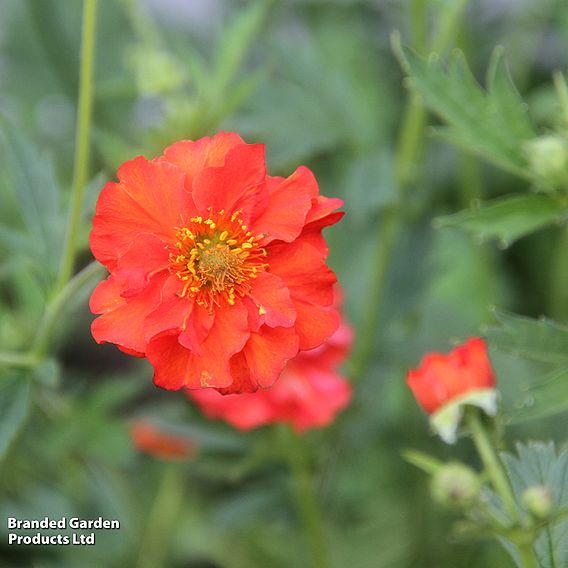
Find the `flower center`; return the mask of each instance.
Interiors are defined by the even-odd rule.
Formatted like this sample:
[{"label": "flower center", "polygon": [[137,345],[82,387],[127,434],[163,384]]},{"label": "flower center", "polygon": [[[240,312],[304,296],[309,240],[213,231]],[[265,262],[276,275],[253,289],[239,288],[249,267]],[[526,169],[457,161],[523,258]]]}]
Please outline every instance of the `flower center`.
[{"label": "flower center", "polygon": [[181,295],[195,298],[197,303],[210,307],[214,304],[219,306],[221,297],[225,299],[229,305],[234,305],[236,296],[245,296],[251,289],[250,280],[256,278],[257,273],[265,269],[268,265],[262,261],[267,252],[258,244],[264,235],[253,236],[239,216],[239,211],[228,217],[223,210],[216,214],[210,213],[209,218],[205,219],[200,216],[192,217],[187,225],[177,230],[176,239],[169,256],[171,271],[185,283]]}]

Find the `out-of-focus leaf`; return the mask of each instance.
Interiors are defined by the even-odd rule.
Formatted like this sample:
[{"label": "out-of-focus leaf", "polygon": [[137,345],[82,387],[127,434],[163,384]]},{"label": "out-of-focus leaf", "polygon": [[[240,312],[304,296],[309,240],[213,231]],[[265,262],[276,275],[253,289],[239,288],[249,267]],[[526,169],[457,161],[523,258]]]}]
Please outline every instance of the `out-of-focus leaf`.
[{"label": "out-of-focus leaf", "polygon": [[31,385],[29,380],[23,376],[19,375],[12,378],[0,378],[0,461],[4,458],[12,443],[25,423],[31,403]]},{"label": "out-of-focus leaf", "polygon": [[489,328],[484,334],[491,346],[518,356],[536,361],[568,367],[568,328],[546,318],[534,319],[499,310],[494,310],[494,314],[499,326]]},{"label": "out-of-focus leaf", "polygon": [[33,376],[35,380],[48,387],[54,388],[59,384],[61,377],[61,369],[58,361],[53,358],[49,358],[35,368],[33,372]]},{"label": "out-of-focus leaf", "polygon": [[[389,62],[381,58],[382,54],[376,48],[371,31],[363,19],[339,10],[328,10],[326,15],[313,20],[307,28],[298,30],[295,44],[278,40],[275,46],[276,56],[271,66],[273,72],[270,78],[258,91],[247,108],[245,114],[234,121],[234,127],[239,131],[266,141],[270,163],[286,169],[299,162],[339,147],[352,149],[358,152],[376,147],[378,141],[387,140],[392,131],[395,115],[392,110],[396,105],[391,84],[383,79],[390,71]],[[362,58],[361,53],[372,53],[374,57]]]},{"label": "out-of-focus leaf", "polygon": [[498,239],[501,245],[505,247],[522,237],[550,224],[558,222],[566,218],[568,211],[565,204],[558,200],[544,195],[529,194],[496,199],[485,203],[479,207],[461,211],[455,214],[437,218],[434,222],[436,227],[458,227],[474,235],[481,241],[493,238]]},{"label": "out-of-focus leaf", "polygon": [[[539,486],[546,486],[551,490],[553,501],[553,511],[565,510],[568,506],[568,452],[564,451],[558,454],[553,443],[532,442],[528,444],[517,444],[518,457],[507,453],[502,455],[507,468],[517,501],[521,508],[523,492],[530,487]],[[548,524],[534,542],[534,547],[540,568],[557,568],[568,565],[568,519]],[[524,566],[516,556],[517,565]]]},{"label": "out-of-focus leaf", "polygon": [[536,133],[527,116],[526,108],[519,96],[502,61],[502,51],[495,52],[489,76],[487,92],[482,89],[472,74],[462,52],[456,50],[451,57],[446,68],[435,53],[426,61],[411,50],[401,47],[399,38],[395,35],[394,48],[409,78],[412,89],[422,97],[428,107],[450,125],[440,129],[439,133],[453,143],[481,156],[500,167],[524,177],[530,177],[522,151],[522,142],[534,137]]},{"label": "out-of-focus leaf", "polygon": [[500,118],[507,127],[507,134],[514,140],[525,140],[535,136],[535,130],[528,116],[526,104],[521,97],[513,82],[505,61],[503,48],[499,46],[494,49],[487,75],[487,96],[494,109],[495,114],[498,114]]},{"label": "out-of-focus leaf", "polygon": [[243,61],[255,38],[258,34],[266,17],[270,2],[265,0],[258,0],[238,12],[232,24],[223,33],[216,56],[215,67],[216,72],[215,79],[215,85],[218,95],[226,96],[225,89],[229,86],[240,69]]},{"label": "out-of-focus leaf", "polygon": [[[32,249],[34,251],[33,260],[41,269],[41,273],[53,275],[57,271],[59,254],[61,247],[64,225],[59,200],[60,193],[51,162],[38,154],[31,144],[5,119],[0,116],[0,146],[2,150],[0,157],[0,165],[5,182],[13,189],[30,243],[24,250],[29,254]],[[4,230],[4,237],[8,236]]]},{"label": "out-of-focus leaf", "polygon": [[519,408],[510,411],[512,422],[516,423],[545,417],[563,412],[568,410],[568,369],[564,369],[552,373],[526,390],[525,395],[519,402]]}]

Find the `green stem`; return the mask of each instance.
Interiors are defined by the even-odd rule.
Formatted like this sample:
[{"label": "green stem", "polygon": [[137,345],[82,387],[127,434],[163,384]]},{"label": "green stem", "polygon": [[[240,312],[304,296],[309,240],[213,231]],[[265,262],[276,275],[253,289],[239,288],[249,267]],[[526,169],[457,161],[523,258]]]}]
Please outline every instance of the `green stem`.
[{"label": "green stem", "polygon": [[178,464],[165,464],[163,474],[143,532],[137,564],[137,568],[160,568],[167,565],[168,548],[171,538],[171,533],[176,521],[183,499],[183,485]]},{"label": "green stem", "polygon": [[[399,196],[399,203],[384,213],[378,228],[376,250],[369,289],[371,302],[366,308],[361,327],[360,339],[353,357],[353,381],[358,380],[365,374],[371,357],[376,338],[376,330],[380,322],[387,279],[398,236],[404,224],[403,213],[403,206],[408,189],[418,177],[422,153],[427,114],[421,98],[411,94],[403,115],[403,120],[397,147],[395,167],[395,179]],[[450,11],[443,23],[443,34],[435,40],[435,47],[442,52],[447,49],[461,24],[467,0],[459,0]],[[411,16],[414,38],[419,48],[425,47],[427,33],[426,4],[421,0],[414,0],[411,5]]]},{"label": "green stem", "polygon": [[89,264],[72,278],[61,291],[48,302],[43,316],[38,326],[30,351],[23,353],[0,352],[0,366],[24,368],[35,368],[40,364],[45,356],[53,330],[58,323],[63,309],[94,279],[102,277],[104,273],[104,267],[95,261]]},{"label": "green stem", "polygon": [[4,352],[0,352],[0,366],[10,367],[27,368],[34,368],[40,362],[32,354],[28,353],[20,353]]},{"label": "green stem", "polygon": [[57,280],[52,294],[57,295],[70,279],[72,274],[75,260],[85,188],[88,174],[91,121],[92,115],[93,81],[97,0],[85,0],[83,14],[81,54],[78,111],[73,179],[69,219],[61,264]]},{"label": "green stem", "polygon": [[425,23],[427,20],[427,4],[426,0],[412,0],[410,7],[410,19],[409,17],[413,46],[417,51],[422,52],[425,48],[427,44],[427,29]]},{"label": "green stem", "polygon": [[555,246],[551,264],[551,279],[549,299],[549,311],[555,319],[562,321],[568,321],[568,292],[567,288],[568,280],[568,267],[566,260],[568,257],[568,227],[564,226],[557,230],[561,232]]},{"label": "green stem", "polygon": [[434,39],[431,46],[431,51],[435,52],[442,55],[447,51],[457,35],[459,31],[468,2],[468,0],[454,0],[444,12]]},{"label": "green stem", "polygon": [[[506,475],[500,459],[496,453],[484,426],[478,409],[470,409],[467,415],[467,422],[475,445],[494,489],[500,497],[507,512],[513,522],[520,526],[521,520],[511,485]],[[522,568],[538,568],[538,564],[531,541],[525,538],[525,534],[521,533],[515,543],[519,551]]]},{"label": "green stem", "polygon": [[364,376],[372,356],[374,346],[376,342],[376,331],[379,325],[383,307],[383,300],[388,276],[397,236],[400,230],[402,222],[399,206],[385,211],[378,224],[377,239],[370,284],[369,288],[372,292],[366,305],[360,327],[359,340],[352,359],[352,381],[360,380]]},{"label": "green stem", "polygon": [[294,494],[297,510],[302,523],[307,544],[310,550],[313,568],[325,568],[329,567],[328,549],[323,521],[313,485],[313,476],[308,464],[306,448],[304,444],[304,440],[289,427],[281,427],[283,449],[293,478]]},{"label": "green stem", "polygon": [[518,549],[520,554],[521,564],[523,568],[540,568],[538,561],[535,555],[533,547],[531,543],[525,543],[523,544],[517,544]]},{"label": "green stem", "polygon": [[519,516],[512,489],[504,471],[501,463],[490,440],[477,409],[471,409],[467,417],[468,425],[471,432],[474,443],[493,486],[495,490],[500,496],[507,511],[512,520],[517,521]]},{"label": "green stem", "polygon": [[57,323],[61,312],[72,299],[94,278],[102,276],[104,269],[98,262],[94,261],[88,265],[71,279],[66,285],[47,305],[42,319],[39,325],[35,336],[30,355],[39,361],[44,356],[47,349],[52,332]]}]

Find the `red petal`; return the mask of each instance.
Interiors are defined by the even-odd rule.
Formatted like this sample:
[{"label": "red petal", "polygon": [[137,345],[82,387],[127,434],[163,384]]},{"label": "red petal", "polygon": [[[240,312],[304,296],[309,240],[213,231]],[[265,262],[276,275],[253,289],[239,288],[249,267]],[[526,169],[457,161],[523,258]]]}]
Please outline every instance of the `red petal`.
[{"label": "red petal", "polygon": [[106,279],[99,283],[91,295],[89,302],[89,306],[92,313],[96,314],[100,314],[107,311],[115,309],[126,302],[121,296],[122,291],[124,290],[125,284],[123,280],[119,279],[112,275],[111,275]]},{"label": "red petal", "polygon": [[190,196],[184,189],[184,173],[178,168],[165,162],[150,162],[141,156],[122,165],[118,172],[119,183],[108,182],[100,194],[90,237],[91,248],[96,258],[111,270],[116,268],[117,261],[130,247],[134,238],[141,233],[153,234],[169,244],[175,237],[175,227],[179,225],[180,216],[191,214]]},{"label": "red petal", "polygon": [[141,352],[118,345],[118,349],[123,352],[129,355],[131,355],[140,358],[145,358],[145,354]]},{"label": "red petal", "polygon": [[270,272],[280,277],[284,283],[290,290],[292,300],[299,298],[307,302],[323,305],[330,305],[333,301],[333,285],[337,280],[335,274],[327,267],[321,254],[316,248],[301,239],[289,245],[281,244],[270,245],[267,249]]},{"label": "red petal", "polygon": [[267,193],[265,185],[266,169],[265,165],[264,146],[259,144],[252,145],[242,144],[235,147],[228,152],[223,166],[206,168],[195,177],[193,185],[193,197],[196,205],[202,215],[207,215],[210,207],[216,212],[223,210],[230,214],[236,211],[241,211],[240,217],[247,223],[255,211],[260,211],[266,207]]},{"label": "red petal", "polygon": [[146,342],[150,341],[154,337],[162,332],[176,330],[183,330],[185,327],[193,306],[192,300],[185,298],[181,298],[179,295],[183,287],[183,282],[175,276],[170,275],[163,285],[161,292],[161,300],[159,304],[148,316],[144,322],[144,334]]},{"label": "red petal", "polygon": [[254,282],[249,296],[256,302],[261,324],[262,322],[271,327],[289,327],[294,324],[296,317],[296,312],[288,290],[280,278],[270,273],[264,272],[258,274]]},{"label": "red petal", "polygon": [[312,201],[312,208],[308,213],[306,219],[306,224],[301,234],[300,238],[315,247],[326,257],[328,253],[328,247],[326,242],[321,233],[323,228],[334,224],[340,220],[344,214],[343,212],[332,212],[343,205],[343,201],[338,198],[328,198],[324,196],[319,196]]},{"label": "red petal", "polygon": [[337,310],[332,307],[324,307],[317,305],[307,303],[300,300],[294,300],[297,313],[297,318],[295,328],[300,340],[299,350],[306,350],[315,348],[331,337],[338,327],[340,322],[340,316]]},{"label": "red petal", "polygon": [[232,133],[219,132],[212,137],[205,137],[195,141],[185,140],[177,142],[165,150],[163,156],[157,159],[160,161],[166,161],[180,167],[186,174],[186,186],[188,189],[192,187],[193,180],[198,173],[206,167],[223,165],[227,152],[237,145],[245,143],[238,134]]},{"label": "red petal", "polygon": [[194,302],[192,311],[182,334],[180,334],[179,340],[180,344],[194,352],[197,356],[202,354],[201,345],[208,335],[212,327],[216,317],[204,307]]},{"label": "red petal", "polygon": [[168,252],[166,247],[161,239],[154,235],[145,233],[141,233],[136,235],[130,247],[122,257],[118,261],[116,272],[128,282],[128,287],[136,290],[144,287],[147,283],[150,275],[168,267]]},{"label": "red petal", "polygon": [[229,361],[231,357],[242,349],[248,338],[249,334],[247,327],[247,311],[240,303],[234,306],[217,311],[213,325],[207,337],[201,344],[201,355],[197,355],[179,343],[177,334],[169,334],[156,337],[149,343],[146,353],[155,370],[154,380],[156,385],[171,390],[177,390],[183,387],[189,388],[228,387],[234,381],[231,375]]},{"label": "red petal", "polygon": [[250,337],[243,350],[249,370],[251,383],[261,387],[270,387],[277,379],[289,360],[298,354],[298,338],[293,328],[271,328],[264,326],[259,333],[251,333]]},{"label": "red petal", "polygon": [[[343,200],[336,198],[329,198],[325,196],[319,195],[312,201],[312,206],[306,217],[306,225],[323,219],[331,214],[336,209],[340,207],[344,204]],[[331,222],[326,224],[332,224]]]},{"label": "red petal", "polygon": [[267,180],[269,197],[267,208],[251,223],[254,228],[254,233],[267,235],[263,242],[265,244],[276,239],[291,242],[298,236],[303,228],[307,214],[312,206],[312,198],[318,194],[318,186],[314,176],[310,170],[302,166],[286,179],[269,177]]},{"label": "red petal", "polygon": [[[160,301],[162,284],[167,276],[158,275],[149,282],[148,286],[135,295],[123,298],[121,303],[117,303],[117,307],[106,311],[92,323],[91,329],[93,336],[98,343],[110,342],[141,353],[146,351],[146,343],[144,335],[144,320]],[[99,308],[104,304],[108,306],[108,302],[102,302],[103,299],[108,299],[107,292],[112,285],[108,285],[107,289],[92,298],[91,303],[93,308]]]}]

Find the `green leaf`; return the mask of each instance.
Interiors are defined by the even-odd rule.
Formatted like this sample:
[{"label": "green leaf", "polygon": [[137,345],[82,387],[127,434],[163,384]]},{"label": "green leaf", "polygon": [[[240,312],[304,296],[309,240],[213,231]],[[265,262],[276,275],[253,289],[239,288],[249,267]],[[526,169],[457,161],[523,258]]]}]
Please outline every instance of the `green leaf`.
[{"label": "green leaf", "polygon": [[516,423],[542,418],[563,412],[568,410],[568,369],[564,369],[559,371],[555,371],[526,390],[524,398],[520,400],[518,405],[520,408],[510,410],[511,422]]},{"label": "green leaf", "polygon": [[265,0],[258,0],[239,12],[231,26],[224,31],[216,57],[215,93],[219,96],[226,96],[225,90],[231,83],[241,68],[244,59],[262,28],[270,3]]},{"label": "green leaf", "polygon": [[544,195],[529,194],[495,199],[485,203],[479,207],[461,211],[455,214],[437,218],[434,222],[436,227],[458,227],[474,235],[481,241],[493,238],[498,239],[502,246],[506,247],[518,239],[552,223],[560,222],[567,216],[568,210],[565,205],[558,200]]},{"label": "green leaf", "polygon": [[[357,156],[376,151],[377,145],[390,139],[395,117],[392,111],[398,101],[390,83],[382,80],[376,69],[387,75],[391,70],[390,62],[377,51],[373,34],[363,18],[338,9],[329,9],[325,15],[310,21],[307,33],[300,36],[294,44],[276,37],[271,67],[274,71],[250,101],[244,113],[233,119],[231,128],[267,143],[269,161],[273,167],[288,170],[299,162],[330,152],[335,148],[352,149]],[[360,53],[373,53],[373,58],[361,58]]]},{"label": "green leaf", "polygon": [[[552,491],[553,505],[553,512],[565,510],[568,506],[568,452],[564,451],[558,455],[553,443],[532,442],[528,444],[517,444],[518,457],[508,453],[502,454],[519,507],[522,507],[522,495],[526,489],[536,486],[546,486]],[[560,568],[568,565],[568,520],[548,523],[535,540],[534,547],[540,568]]]},{"label": "green leaf", "polygon": [[[60,204],[60,194],[51,161],[39,155],[35,148],[4,118],[0,115],[0,165],[5,182],[13,189],[30,244],[21,248],[29,254],[33,250],[32,259],[42,273],[54,275],[57,269],[65,225]],[[4,231],[3,240],[15,237]]]},{"label": "green leaf", "polygon": [[496,112],[507,126],[508,130],[507,134],[512,136],[516,140],[526,140],[532,138],[535,134],[535,130],[527,114],[527,105],[522,99],[512,80],[504,58],[504,50],[502,46],[497,46],[493,52],[487,75],[487,84],[488,98],[495,108]]},{"label": "green leaf", "polygon": [[10,378],[2,378],[0,381],[0,461],[4,458],[8,451],[24,424],[28,414],[31,403],[31,385],[28,379],[20,375]]},{"label": "green leaf", "polygon": [[549,363],[568,367],[568,328],[546,318],[534,319],[499,310],[494,310],[493,314],[499,325],[488,329],[484,334],[491,346],[517,356],[544,363]]},{"label": "green leaf", "polygon": [[530,177],[522,150],[522,142],[534,137],[536,133],[526,114],[526,106],[520,98],[502,61],[502,50],[495,51],[490,71],[487,90],[482,89],[472,74],[461,51],[455,50],[446,67],[435,53],[431,54],[427,61],[411,50],[401,47],[399,36],[393,36],[393,47],[404,69],[408,75],[411,88],[422,97],[426,106],[441,117],[449,125],[438,130],[441,135],[450,141],[504,169],[523,177]]}]

